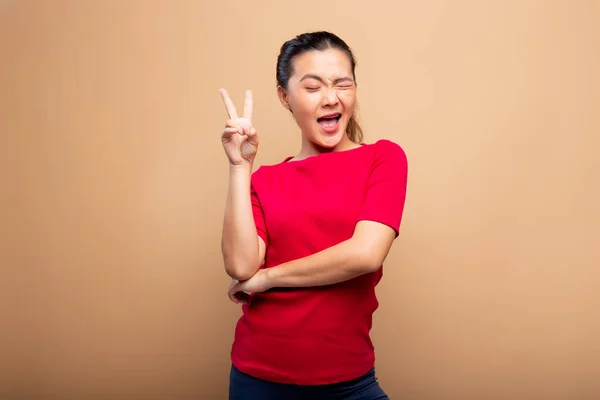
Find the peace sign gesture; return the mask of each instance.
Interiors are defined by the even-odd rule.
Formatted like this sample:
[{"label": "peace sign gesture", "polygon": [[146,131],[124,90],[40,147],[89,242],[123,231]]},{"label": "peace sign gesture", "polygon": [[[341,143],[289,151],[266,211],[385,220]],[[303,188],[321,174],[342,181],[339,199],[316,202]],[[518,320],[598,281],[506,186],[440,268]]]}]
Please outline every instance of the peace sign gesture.
[{"label": "peace sign gesture", "polygon": [[244,111],[243,117],[238,117],[236,109],[225,88],[219,90],[229,117],[222,135],[222,143],[229,161],[233,165],[241,165],[245,163],[252,164],[258,148],[258,139],[256,131],[252,126],[252,116],[253,102],[251,90],[246,91]]}]

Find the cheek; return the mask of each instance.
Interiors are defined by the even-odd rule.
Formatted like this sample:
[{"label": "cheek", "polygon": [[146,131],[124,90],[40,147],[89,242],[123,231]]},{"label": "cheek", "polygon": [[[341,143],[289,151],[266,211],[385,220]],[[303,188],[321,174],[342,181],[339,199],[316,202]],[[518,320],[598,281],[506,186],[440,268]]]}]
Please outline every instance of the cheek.
[{"label": "cheek", "polygon": [[356,94],[354,91],[348,90],[342,90],[338,92],[338,97],[346,109],[353,109],[355,105],[356,101]]},{"label": "cheek", "polygon": [[301,94],[294,97],[293,102],[289,102],[295,114],[299,115],[310,114],[311,116],[315,113],[315,109],[319,107],[320,101],[317,95],[310,93]]}]

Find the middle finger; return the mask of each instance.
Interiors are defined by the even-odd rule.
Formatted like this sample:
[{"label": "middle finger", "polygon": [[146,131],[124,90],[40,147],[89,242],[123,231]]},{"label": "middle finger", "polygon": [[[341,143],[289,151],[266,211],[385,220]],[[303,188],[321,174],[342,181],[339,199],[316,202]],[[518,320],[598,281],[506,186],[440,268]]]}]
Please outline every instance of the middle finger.
[{"label": "middle finger", "polygon": [[220,89],[219,91],[230,119],[238,119],[237,112],[233,103],[226,90],[224,89]]}]

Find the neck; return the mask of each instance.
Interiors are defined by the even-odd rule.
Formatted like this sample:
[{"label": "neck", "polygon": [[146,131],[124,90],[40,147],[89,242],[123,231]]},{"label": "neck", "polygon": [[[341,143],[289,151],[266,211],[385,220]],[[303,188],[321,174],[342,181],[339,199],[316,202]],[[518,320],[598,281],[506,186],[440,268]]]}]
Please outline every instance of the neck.
[{"label": "neck", "polygon": [[309,140],[303,137],[302,142],[302,146],[300,151],[297,156],[293,158],[297,160],[325,153],[337,152],[342,151],[348,150],[360,147],[360,144],[353,143],[345,134],[343,138],[336,146],[332,148],[325,148],[318,146]]}]

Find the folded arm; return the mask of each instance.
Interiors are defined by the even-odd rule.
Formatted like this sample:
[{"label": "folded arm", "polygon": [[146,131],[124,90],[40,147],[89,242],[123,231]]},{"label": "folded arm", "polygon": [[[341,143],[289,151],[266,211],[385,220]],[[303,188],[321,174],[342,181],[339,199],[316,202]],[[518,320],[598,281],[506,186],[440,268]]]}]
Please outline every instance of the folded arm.
[{"label": "folded arm", "polygon": [[356,226],[353,236],[347,240],[317,253],[273,267],[263,270],[269,287],[305,287],[320,286],[338,283],[378,270],[384,261],[396,236],[396,232],[392,228],[380,223],[371,221],[359,221]]},{"label": "folded arm", "polygon": [[396,231],[389,226],[376,222],[364,220],[357,223],[353,236],[349,239],[331,247],[306,257],[298,259],[273,267],[258,270],[250,279],[242,282],[234,281],[228,291],[229,298],[236,303],[246,303],[248,299],[240,295],[241,292],[262,292],[275,287],[308,287],[323,286],[342,282],[378,270],[384,262],[396,236]]}]

